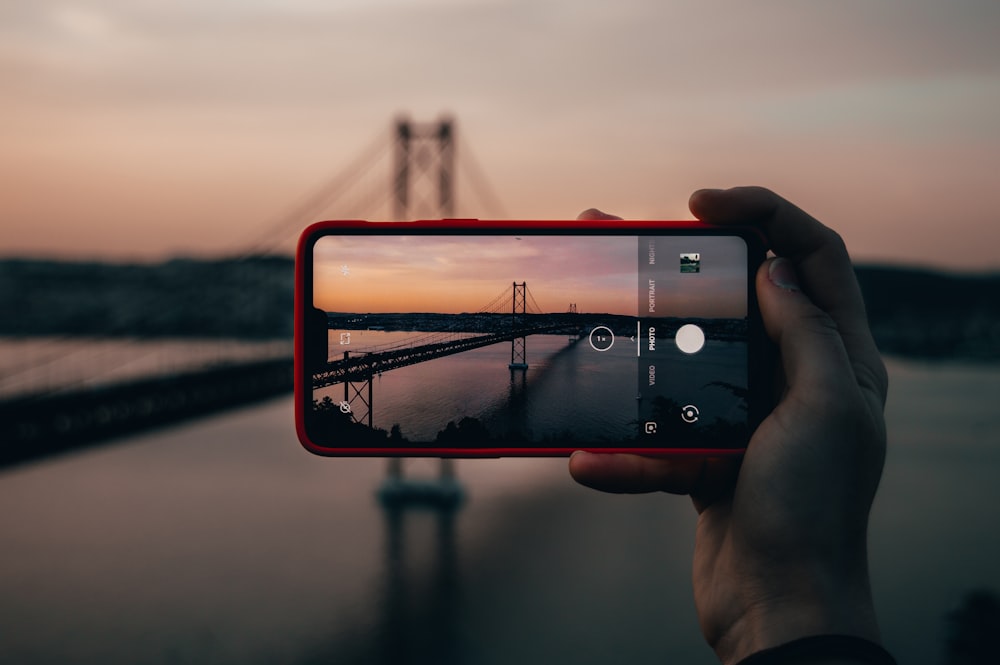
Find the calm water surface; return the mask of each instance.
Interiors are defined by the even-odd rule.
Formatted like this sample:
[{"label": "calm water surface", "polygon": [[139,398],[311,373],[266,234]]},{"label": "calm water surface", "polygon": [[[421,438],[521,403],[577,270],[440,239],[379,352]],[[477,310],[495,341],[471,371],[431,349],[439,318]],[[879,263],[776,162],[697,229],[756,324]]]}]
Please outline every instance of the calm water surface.
[{"label": "calm water surface", "polygon": [[[578,487],[567,477],[564,460],[468,460],[456,465],[469,499],[451,519],[418,510],[393,523],[373,497],[386,471],[381,460],[332,460],[309,456],[293,438],[291,398],[283,399],[51,460],[0,472],[0,650],[6,663],[377,663],[381,662],[492,663],[714,663],[696,625],[689,578],[695,516],[686,499],[664,495],[634,497],[606,496]],[[871,529],[872,575],[885,638],[902,663],[942,663],[947,614],[974,588],[1000,589],[1000,451],[999,368],[891,362],[892,389],[887,410],[892,443]],[[437,462],[422,459],[406,467],[411,476],[434,476]]]},{"label": "calm water surface", "polygon": [[[638,429],[639,365],[646,366],[636,355],[636,347],[625,338],[618,339],[607,351],[597,352],[584,340],[560,335],[532,335],[526,341],[527,371],[510,371],[511,344],[501,343],[386,372],[374,378],[372,399],[374,426],[388,431],[398,423],[404,436],[414,441],[432,441],[449,423],[467,416],[481,420],[493,432],[516,432],[536,442],[570,432],[583,439],[614,442],[634,437]],[[674,373],[661,359],[657,383],[670,394],[699,405],[705,423],[718,418],[745,420],[742,402],[718,383],[745,385],[745,344],[710,339],[696,358],[678,352]],[[340,357],[345,347],[355,354],[384,349],[415,334],[405,332],[351,331],[350,347],[338,345],[342,331],[330,331],[330,358]],[[327,396],[336,402],[346,398],[342,384],[316,390],[315,400]],[[356,418],[365,419],[365,409],[355,402]],[[649,381],[644,370],[641,381]]]}]

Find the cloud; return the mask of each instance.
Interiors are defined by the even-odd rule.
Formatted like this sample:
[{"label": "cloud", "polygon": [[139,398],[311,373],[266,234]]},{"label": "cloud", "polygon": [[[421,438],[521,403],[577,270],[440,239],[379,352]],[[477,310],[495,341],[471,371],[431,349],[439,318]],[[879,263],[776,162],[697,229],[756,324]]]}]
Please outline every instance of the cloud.
[{"label": "cloud", "polygon": [[[109,229],[130,223],[145,200],[158,199],[157,223],[175,223],[176,243],[216,247],[234,232],[213,231],[215,220],[228,216],[241,224],[292,203],[322,177],[350,160],[401,109],[419,120],[453,111],[466,146],[470,143],[511,215],[567,218],[588,205],[602,205],[628,216],[685,216],[684,199],[693,186],[755,181],[816,198],[818,208],[839,209],[832,192],[869,187],[883,173],[905,183],[901,190],[930,192],[940,182],[957,183],[954,199],[979,201],[956,215],[979,220],[1000,204],[961,182],[979,183],[1000,152],[1000,4],[990,0],[899,0],[814,3],[780,0],[737,3],[703,0],[605,2],[409,0],[171,2],[108,0],[72,3],[42,0],[0,5],[0,100],[5,110],[0,168],[7,178],[0,214],[19,223],[17,237],[0,238],[4,246],[23,247],[39,219],[86,217]],[[893,218],[921,207],[909,199],[883,202],[882,218]],[[106,193],[135,181],[134,206]],[[118,241],[94,239],[93,252]],[[855,196],[875,200],[872,190]]]},{"label": "cloud", "polygon": [[[135,56],[93,72],[103,83],[94,94],[130,97],[142,89],[149,103],[172,101],[275,104],[283,97],[290,103],[325,100],[360,103],[418,95],[474,99],[513,99],[537,112],[622,96],[632,100],[707,97],[719,99],[904,77],[938,76],[964,73],[996,75],[1000,52],[993,28],[1000,25],[997,3],[917,1],[823,5],[773,1],[752,3],[674,2],[573,3],[541,2],[420,3],[403,0],[363,3],[135,3],[108,0],[82,5],[33,2],[34,12],[16,11],[4,31],[7,36],[22,34],[15,50],[26,73],[34,73],[57,52],[89,56],[132,48]],[[49,68],[45,74],[61,81],[75,73]]]}]

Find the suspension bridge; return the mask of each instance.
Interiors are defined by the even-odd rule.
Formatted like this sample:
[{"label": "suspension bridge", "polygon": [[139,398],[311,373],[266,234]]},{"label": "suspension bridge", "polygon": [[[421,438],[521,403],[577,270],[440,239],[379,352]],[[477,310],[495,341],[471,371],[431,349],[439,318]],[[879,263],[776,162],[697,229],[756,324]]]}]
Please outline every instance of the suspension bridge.
[{"label": "suspension bridge", "polygon": [[[523,307],[519,313],[516,308],[516,302],[525,303],[531,297],[526,284],[513,282],[508,299],[514,304],[504,312],[493,304],[475,313],[448,317],[448,331],[425,333],[390,344],[368,348],[358,354],[345,351],[342,358],[326,362],[322,370],[313,374],[312,384],[315,389],[346,381],[354,381],[367,376],[506,341],[511,342],[511,369],[527,369],[525,338],[534,334],[549,334],[575,331],[577,323],[562,321],[553,323],[550,317],[536,307]],[[371,317],[365,317],[361,321],[368,323]],[[519,297],[519,293],[527,294],[527,298]],[[468,335],[471,330],[481,334]],[[351,325],[340,323],[340,328]]]},{"label": "suspension bridge", "polygon": [[[328,350],[324,348],[324,359],[312,373],[311,386],[315,390],[343,383],[345,403],[355,421],[372,426],[374,409],[372,379],[392,370],[509,341],[511,350],[508,368],[511,372],[528,370],[527,337],[540,334],[566,334],[571,344],[579,340],[583,330],[581,320],[573,307],[565,313],[542,312],[526,284],[514,282],[476,313],[457,315],[413,315],[423,321],[426,327],[443,327],[447,330],[420,333],[387,345],[371,347],[359,352],[344,351],[342,357],[330,360]],[[317,337],[325,342],[327,329],[366,326],[373,318],[354,315],[342,315],[333,320],[327,319]],[[400,315],[393,315],[398,325]],[[360,402],[363,410],[354,407]],[[410,326],[413,321],[404,321]]]},{"label": "suspension bridge", "polygon": [[[417,123],[401,117],[394,121],[389,132],[380,133],[374,142],[300,201],[247,236],[224,261],[246,267],[233,273],[247,278],[245,285],[231,284],[215,305],[191,305],[197,298],[175,299],[170,307],[172,284],[159,286],[165,293],[130,299],[126,306],[111,288],[103,302],[100,295],[60,302],[60,309],[75,307],[93,319],[93,311],[118,306],[120,315],[105,317],[98,332],[102,339],[121,339],[123,346],[171,337],[171,330],[182,329],[185,338],[218,338],[220,348],[241,331],[228,323],[262,310],[260,282],[274,283],[274,277],[261,275],[256,266],[262,256],[279,258],[291,254],[302,227],[322,218],[412,218],[454,217],[459,192],[457,175],[461,172],[468,203],[463,212],[473,217],[505,217],[504,209],[465,142],[460,146],[453,119],[445,117],[435,122]],[[91,342],[63,332],[57,347],[66,350],[49,354],[42,366],[17,369],[17,376],[3,376],[6,384],[0,398],[0,465],[11,464],[212,413],[292,391],[293,373],[290,339],[284,356],[271,351],[259,357],[226,358],[177,370],[173,362],[161,369],[119,379],[100,380],[100,374],[112,376],[136,360],[109,359],[94,364],[93,375],[72,384],[57,379],[72,374],[72,366]],[[434,352],[426,347],[381,356],[382,368],[428,359]],[[293,277],[289,261],[287,277],[280,277],[290,322]],[[354,358],[341,370],[329,368],[329,377],[341,371],[341,381],[356,377],[355,359],[365,366],[364,358]],[[216,323],[199,335],[191,320]],[[31,378],[42,374],[57,378],[44,386]],[[9,387],[16,378],[27,378],[22,389]],[[184,320],[182,327],[148,323]],[[510,339],[511,331],[491,337],[498,341]],[[369,365],[380,358],[368,357]]]}]

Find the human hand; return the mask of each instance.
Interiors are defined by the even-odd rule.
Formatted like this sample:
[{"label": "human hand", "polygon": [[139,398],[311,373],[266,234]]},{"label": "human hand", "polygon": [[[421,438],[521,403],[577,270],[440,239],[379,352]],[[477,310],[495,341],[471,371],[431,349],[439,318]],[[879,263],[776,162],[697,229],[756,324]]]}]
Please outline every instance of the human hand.
[{"label": "human hand", "polygon": [[[694,596],[702,633],[724,663],[735,663],[750,654],[808,635],[843,634],[879,641],[867,567],[867,528],[869,511],[881,476],[885,452],[884,403],[889,380],[869,330],[864,305],[848,254],[839,235],[776,194],[758,187],[699,191],[692,195],[689,206],[697,218],[712,224],[754,224],[763,230],[778,258],[767,260],[757,273],[756,290],[766,330],[779,349],[784,385],[778,404],[753,435],[741,463],[730,460],[657,459],[633,455],[574,453],[569,462],[571,476],[584,485],[610,492],[663,491],[691,495],[699,515],[693,565]],[[581,214],[582,219],[612,218],[594,209]]]}]

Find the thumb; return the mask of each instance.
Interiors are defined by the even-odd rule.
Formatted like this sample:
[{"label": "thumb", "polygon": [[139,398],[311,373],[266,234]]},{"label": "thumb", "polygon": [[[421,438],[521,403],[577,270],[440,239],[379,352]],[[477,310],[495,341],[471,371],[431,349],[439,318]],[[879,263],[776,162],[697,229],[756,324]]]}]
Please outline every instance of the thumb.
[{"label": "thumb", "polygon": [[759,304],[765,328],[769,336],[778,345],[788,395],[798,396],[809,401],[823,399],[844,389],[850,389],[853,384],[849,358],[835,321],[802,291],[794,264],[790,259],[779,257],[766,261],[758,271],[756,283]]}]

